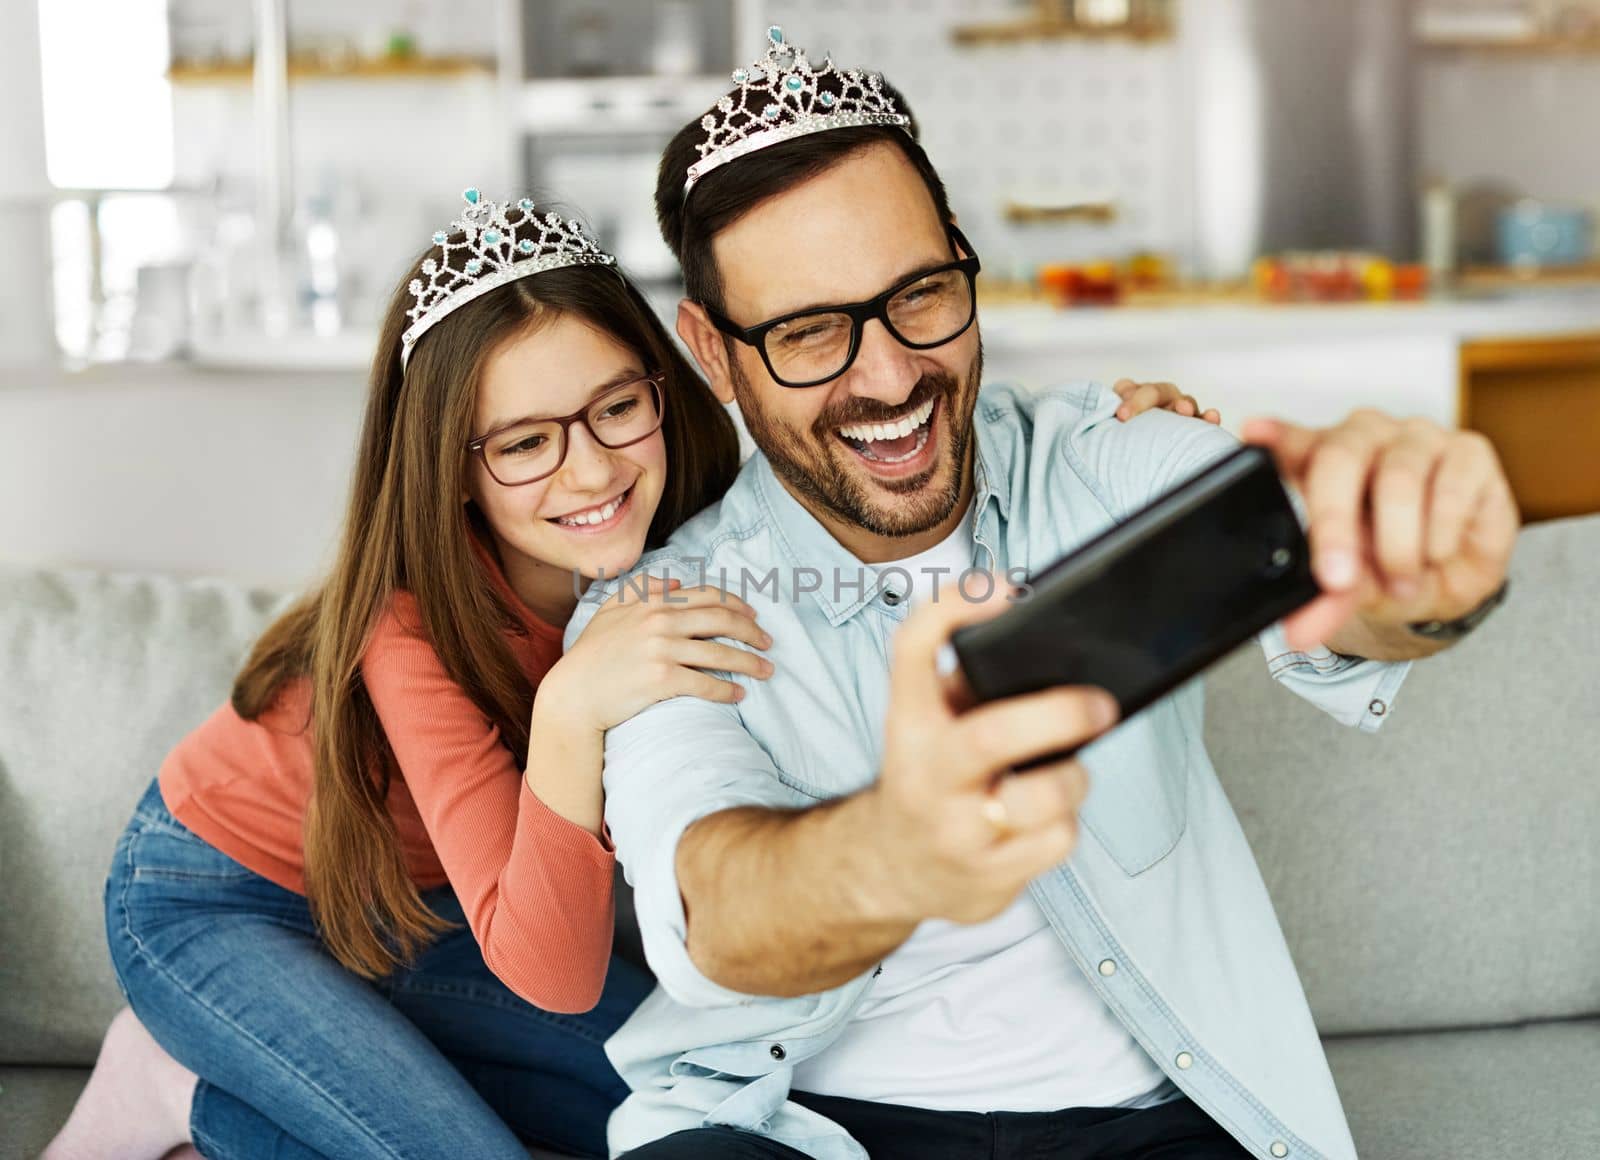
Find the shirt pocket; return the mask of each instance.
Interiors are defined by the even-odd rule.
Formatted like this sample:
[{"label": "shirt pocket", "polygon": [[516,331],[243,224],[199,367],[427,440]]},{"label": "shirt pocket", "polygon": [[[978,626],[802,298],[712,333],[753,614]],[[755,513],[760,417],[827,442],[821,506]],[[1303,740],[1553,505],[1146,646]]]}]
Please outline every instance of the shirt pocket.
[{"label": "shirt pocket", "polygon": [[1187,825],[1189,777],[1192,763],[1187,732],[1173,700],[1160,701],[1081,751],[1079,756],[1091,779],[1089,794],[1080,812],[1081,823],[1129,876],[1140,875],[1166,857],[1179,842]]}]

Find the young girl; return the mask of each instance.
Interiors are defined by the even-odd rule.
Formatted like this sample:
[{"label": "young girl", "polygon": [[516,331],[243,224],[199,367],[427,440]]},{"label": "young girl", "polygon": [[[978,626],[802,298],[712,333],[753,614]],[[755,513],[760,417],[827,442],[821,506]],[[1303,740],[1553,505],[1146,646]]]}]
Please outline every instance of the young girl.
[{"label": "young girl", "polygon": [[684,360],[647,304],[582,229],[522,202],[498,207],[469,190],[463,218],[441,234],[390,304],[379,345],[339,557],[326,583],[267,629],[224,706],[173,750],[118,843],[105,897],[112,961],[131,1008],[115,1019],[89,1087],[45,1157],[157,1157],[190,1142],[206,1157],[526,1157],[520,1137],[582,1155],[604,1155],[605,1118],[625,1093],[601,1046],[649,989],[643,973],[611,956],[614,860],[602,826],[602,733],[656,699],[687,694],[734,701],[739,689],[702,669],[767,676],[768,662],[710,637],[767,644],[748,606],[703,592],[609,604],[583,643],[561,658],[561,634],[586,577],[617,573],[724,491],[738,467],[733,423]]},{"label": "young girl", "polygon": [[[747,604],[709,589],[676,593],[672,603],[622,595],[606,605],[570,655],[560,656],[561,632],[586,577],[618,573],[724,491],[738,467],[734,427],[644,301],[582,229],[522,202],[500,207],[469,189],[463,218],[441,233],[390,305],[382,333],[338,562],[326,583],[267,630],[236,681],[231,700],[172,752],[118,844],[105,895],[112,959],[130,1006],[114,1019],[89,1087],[44,1160],[159,1158],[172,1150],[225,1158],[525,1157],[519,1137],[582,1155],[605,1155],[605,1119],[626,1092],[600,1047],[649,989],[641,972],[611,956],[614,862],[601,822],[603,731],[656,700],[684,694],[735,702],[741,689],[705,670],[769,677],[768,640]],[[1121,384],[1127,418],[1155,405],[1195,414],[1194,402],[1167,385]]]}]

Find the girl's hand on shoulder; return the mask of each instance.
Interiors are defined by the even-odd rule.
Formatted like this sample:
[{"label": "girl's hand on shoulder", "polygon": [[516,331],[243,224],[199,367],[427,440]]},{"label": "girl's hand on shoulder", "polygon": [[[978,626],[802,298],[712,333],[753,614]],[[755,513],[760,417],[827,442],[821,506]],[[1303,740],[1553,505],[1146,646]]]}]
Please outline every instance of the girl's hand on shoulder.
[{"label": "girl's hand on shoulder", "polygon": [[1182,392],[1176,385],[1166,382],[1142,383],[1122,378],[1114,384],[1113,390],[1123,401],[1116,413],[1118,419],[1125,422],[1145,411],[1155,409],[1168,410],[1185,417],[1197,417],[1214,425],[1220,425],[1221,415],[1216,409],[1203,410],[1193,397]]},{"label": "girl's hand on shoulder", "polygon": [[678,580],[666,581],[651,577],[642,599],[636,585],[627,583],[601,606],[579,639],[546,676],[539,689],[539,699],[559,701],[564,716],[599,733],[626,720],[657,701],[685,695],[723,703],[736,703],[745,693],[738,683],[711,675],[710,669],[766,680],[774,670],[770,660],[715,638],[728,638],[765,651],[773,641],[757,623],[755,609],[736,596],[714,587],[683,588]]}]

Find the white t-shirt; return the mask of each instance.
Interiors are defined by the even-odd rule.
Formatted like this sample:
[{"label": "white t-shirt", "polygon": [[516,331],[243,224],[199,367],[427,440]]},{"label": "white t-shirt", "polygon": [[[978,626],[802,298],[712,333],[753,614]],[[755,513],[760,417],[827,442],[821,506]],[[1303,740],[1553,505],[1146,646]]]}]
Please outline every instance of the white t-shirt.
[{"label": "white t-shirt", "polygon": [[[930,919],[886,959],[851,1023],[829,1048],[795,1066],[793,1090],[939,1110],[964,1111],[1053,1111],[1069,1107],[1142,1106],[1162,1102],[1176,1093],[1157,1066],[1090,988],[1030,894],[1025,892],[997,918],[971,926]],[[959,599],[955,580],[973,565],[975,544],[970,519],[936,547],[893,565],[911,574],[913,603],[933,598]],[[985,589],[975,581],[968,589],[975,596]],[[937,577],[927,569],[950,569]]]}]

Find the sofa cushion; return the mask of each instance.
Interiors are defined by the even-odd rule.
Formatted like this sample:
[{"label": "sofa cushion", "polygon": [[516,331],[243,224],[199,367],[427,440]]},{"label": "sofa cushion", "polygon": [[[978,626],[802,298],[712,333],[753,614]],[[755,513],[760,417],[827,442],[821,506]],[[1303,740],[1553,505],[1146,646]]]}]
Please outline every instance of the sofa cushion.
[{"label": "sofa cushion", "polygon": [[[68,1067],[17,1068],[0,1066],[0,1123],[5,1129],[0,1135],[0,1160],[34,1160],[64,1124],[89,1074],[88,1068]],[[531,1146],[527,1149],[529,1160],[563,1160],[562,1154]]]},{"label": "sofa cushion", "polygon": [[1506,1160],[1513,1157],[1600,1157],[1600,1020],[1587,1020],[1495,1029],[1331,1039],[1325,1044],[1360,1156],[1376,1160]]},{"label": "sofa cushion", "polygon": [[0,1064],[91,1064],[105,1027],[121,1002],[108,961],[102,909],[103,883],[117,837],[169,749],[221,703],[250,644],[284,601],[224,584],[77,572],[47,572],[0,567],[0,832],[0,880],[5,882],[5,903],[0,908]]},{"label": "sofa cushion", "polygon": [[34,1160],[65,1122],[89,1073],[85,1067],[0,1067],[0,1160]]},{"label": "sofa cushion", "polygon": [[[1503,1029],[1329,1039],[1327,1050],[1361,1156],[1377,1160],[1501,1160],[1516,1156],[1578,1157],[1600,1155],[1600,1106],[1592,1096],[1600,1086],[1600,1020]],[[64,1122],[88,1072],[79,1068],[0,1068],[0,1160],[31,1160]],[[531,1149],[533,1158],[550,1155]]]},{"label": "sofa cushion", "polygon": [[1309,706],[1271,686],[1257,649],[1232,658],[1208,680],[1207,745],[1262,868],[1322,1032],[1334,1033],[1511,1023],[1600,1013],[1600,704],[1596,689],[1600,663],[1600,516],[1536,525],[1523,531],[1514,561],[1512,596],[1503,608],[1457,648],[1415,666],[1396,700],[1393,716],[1375,736],[1340,727]]}]

